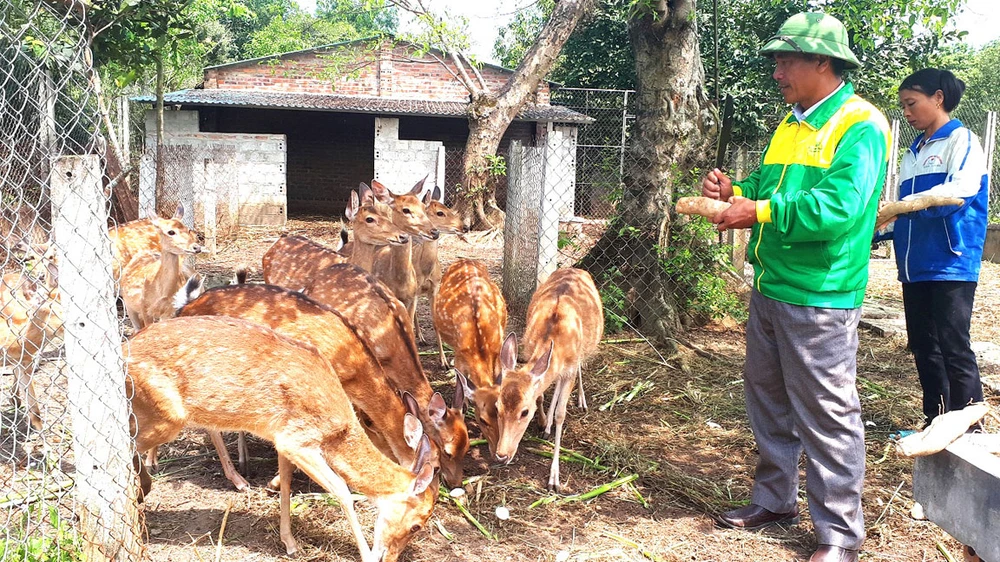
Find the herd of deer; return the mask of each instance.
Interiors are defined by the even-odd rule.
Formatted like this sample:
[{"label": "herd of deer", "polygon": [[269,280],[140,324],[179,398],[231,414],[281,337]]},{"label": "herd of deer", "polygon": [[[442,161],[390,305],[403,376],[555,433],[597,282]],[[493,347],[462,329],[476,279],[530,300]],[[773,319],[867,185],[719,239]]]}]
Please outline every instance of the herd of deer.
[{"label": "herd of deer", "polygon": [[[145,463],[136,460],[143,496],[151,490],[147,465],[155,464],[155,447],[174,439],[187,424],[208,429],[228,479],[241,490],[249,485],[232,464],[219,431],[249,432],[275,444],[279,474],[271,484],[280,490],[280,537],[289,555],[299,551],[290,529],[290,479],[295,466],[339,499],[364,561],[394,561],[431,514],[437,496],[439,475],[449,487],[460,487],[469,439],[464,414],[466,404],[474,405],[476,421],[496,462],[510,463],[536,408],[547,433],[555,426],[555,446],[558,453],[569,396],[579,378],[580,405],[584,408],[581,365],[595,350],[604,332],[600,297],[589,274],[574,268],[557,269],[538,289],[530,302],[522,347],[523,368],[517,368],[518,342],[513,333],[504,336],[507,314],[503,296],[481,261],[458,259],[442,275],[436,242],[441,234],[467,231],[457,213],[438,202],[437,187],[420,198],[423,182],[399,196],[375,180],[352,194],[346,213],[354,241],[336,250],[299,236],[282,235],[262,257],[264,284],[236,283],[202,292],[197,274],[182,265],[183,256],[200,252],[197,235],[181,223],[182,207],[172,219],[148,218],[110,229],[121,299],[137,332],[122,345],[128,373],[126,393],[132,397],[137,451],[148,454]],[[54,266],[36,291],[3,292],[7,350],[35,348],[61,326],[48,320],[59,301]],[[442,366],[448,367],[442,343],[453,348],[457,382],[451,407],[431,386],[419,360],[415,316],[418,295],[428,294]],[[354,509],[349,489],[364,493],[378,509],[373,544],[370,549]],[[36,428],[41,423],[27,365],[17,384]],[[559,454],[553,455],[548,488],[559,490]],[[541,406],[545,390],[555,385],[547,414]]]}]

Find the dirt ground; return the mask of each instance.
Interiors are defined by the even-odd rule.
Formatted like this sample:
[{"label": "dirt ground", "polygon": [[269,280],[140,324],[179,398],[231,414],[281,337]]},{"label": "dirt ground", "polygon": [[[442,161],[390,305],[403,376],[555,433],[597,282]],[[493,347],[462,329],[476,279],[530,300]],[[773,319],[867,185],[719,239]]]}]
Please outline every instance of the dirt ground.
[{"label": "dirt ground", "polygon": [[[815,546],[803,490],[800,494],[801,523],[790,528],[753,533],[717,529],[710,515],[747,502],[757,455],[744,408],[741,375],[745,344],[742,326],[725,322],[685,334],[692,347],[681,347],[675,355],[664,356],[635,333],[609,334],[584,376],[590,410],[580,411],[572,399],[562,446],[596,462],[597,467],[563,461],[561,473],[566,490],[561,496],[545,492],[551,446],[533,424],[510,466],[491,465],[485,444],[472,447],[464,469],[469,482],[462,503],[484,530],[478,530],[449,497],[442,496],[425,530],[412,541],[402,559],[413,561],[777,561],[806,560]],[[155,561],[275,561],[286,558],[278,534],[278,497],[263,489],[278,467],[270,444],[251,438],[248,477],[253,489],[238,493],[225,478],[205,433],[188,429],[174,442],[160,448],[161,471],[143,508],[148,528],[148,556]],[[942,550],[961,560],[960,545],[932,523],[910,518],[912,462],[889,451],[889,433],[920,423],[919,388],[911,359],[901,338],[883,338],[862,330],[859,353],[858,382],[866,428],[868,471],[863,493],[868,538],[861,555],[864,561],[946,561]],[[358,560],[358,553],[339,506],[320,488],[299,473],[294,481],[292,530],[302,549],[300,559],[322,561]],[[221,247],[215,258],[200,260],[197,267],[218,283],[229,277],[235,265],[259,267],[261,255],[275,238],[275,231],[258,231]],[[986,314],[1000,303],[1000,265],[985,264],[973,321],[973,337],[978,341],[1000,342],[997,325]],[[449,236],[441,244],[445,264],[459,256],[485,260],[498,275],[502,254],[502,235],[484,239],[473,235],[467,243]],[[870,296],[888,304],[900,299],[894,264],[880,259],[873,263]],[[455,380],[438,364],[433,343],[421,344],[426,374],[450,401]],[[334,245],[340,223],[305,219],[290,221],[287,229]],[[573,497],[632,474],[636,479],[585,502]],[[360,501],[357,507],[370,538],[375,514],[370,502]],[[424,333],[434,337],[425,301],[418,308]],[[510,518],[502,522],[495,514],[500,505],[509,509]],[[1000,421],[987,419],[987,430],[1000,433]],[[988,394],[993,406],[1000,404],[1000,395]],[[469,419],[473,439],[479,436],[475,423]],[[234,450],[235,435],[229,435],[230,451]]]}]

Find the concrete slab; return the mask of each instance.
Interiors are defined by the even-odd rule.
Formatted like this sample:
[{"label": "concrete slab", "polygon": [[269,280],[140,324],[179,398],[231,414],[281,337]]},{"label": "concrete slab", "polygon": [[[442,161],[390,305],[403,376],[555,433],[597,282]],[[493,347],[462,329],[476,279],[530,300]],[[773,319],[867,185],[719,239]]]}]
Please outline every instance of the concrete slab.
[{"label": "concrete slab", "polygon": [[862,307],[862,317],[859,324],[860,327],[870,330],[883,337],[906,336],[905,318],[902,310],[884,304],[866,300]]},{"label": "concrete slab", "polygon": [[1000,449],[1000,435],[964,435],[940,453],[915,459],[913,474],[913,498],[923,505],[927,517],[960,542],[973,547],[984,561],[1000,562],[1000,461],[1000,457],[993,452]]}]

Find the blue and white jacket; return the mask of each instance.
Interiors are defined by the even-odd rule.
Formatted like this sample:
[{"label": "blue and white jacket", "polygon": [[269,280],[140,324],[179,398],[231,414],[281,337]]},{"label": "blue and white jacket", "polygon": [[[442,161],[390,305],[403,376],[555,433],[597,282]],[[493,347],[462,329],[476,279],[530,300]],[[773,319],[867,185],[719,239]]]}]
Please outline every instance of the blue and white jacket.
[{"label": "blue and white jacket", "polygon": [[938,130],[917,150],[925,135],[918,136],[904,155],[900,171],[900,198],[905,201],[931,195],[963,198],[965,205],[935,207],[899,216],[893,225],[893,231],[879,239],[893,238],[900,281],[904,283],[930,281],[978,281],[988,219],[989,176],[984,152],[977,136],[956,119],[952,119]]}]

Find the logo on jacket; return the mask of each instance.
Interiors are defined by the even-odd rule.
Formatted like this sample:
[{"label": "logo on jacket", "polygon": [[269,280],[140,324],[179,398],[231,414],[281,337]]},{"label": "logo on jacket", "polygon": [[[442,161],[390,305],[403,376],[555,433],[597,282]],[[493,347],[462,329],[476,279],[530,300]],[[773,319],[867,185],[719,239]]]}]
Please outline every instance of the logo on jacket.
[{"label": "logo on jacket", "polygon": [[943,159],[938,155],[930,155],[923,163],[923,167],[935,167],[944,165]]}]

